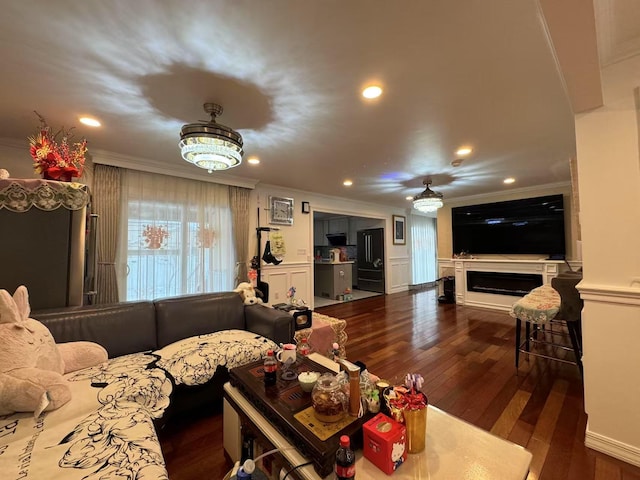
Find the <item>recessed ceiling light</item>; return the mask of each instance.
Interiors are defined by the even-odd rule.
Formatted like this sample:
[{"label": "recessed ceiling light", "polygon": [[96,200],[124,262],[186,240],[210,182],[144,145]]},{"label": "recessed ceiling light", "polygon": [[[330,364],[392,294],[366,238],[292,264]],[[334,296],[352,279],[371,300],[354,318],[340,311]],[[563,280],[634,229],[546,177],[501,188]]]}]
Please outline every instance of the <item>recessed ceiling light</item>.
[{"label": "recessed ceiling light", "polygon": [[256,157],[249,157],[247,161],[249,164],[256,165],[260,163],[260,159]]},{"label": "recessed ceiling light", "polygon": [[82,124],[93,127],[100,127],[101,125],[100,121],[94,118],[90,117],[80,117],[79,120]]},{"label": "recessed ceiling light", "polygon": [[350,180],[345,180],[343,183],[344,186],[350,186],[354,183]]},{"label": "recessed ceiling light", "polygon": [[462,156],[470,154],[472,151],[472,149],[468,147],[460,147],[456,152],[456,154]]},{"label": "recessed ceiling light", "polygon": [[452,161],[451,164],[453,167],[457,167],[461,165],[463,161],[463,159],[456,159]]},{"label": "recessed ceiling light", "polygon": [[504,178],[503,183],[507,184],[511,184],[515,182],[515,179],[511,177],[505,179]]},{"label": "recessed ceiling light", "polygon": [[376,85],[372,85],[372,86],[367,87],[362,91],[362,95],[366,98],[371,99],[379,97],[382,93],[382,89],[381,87]]}]

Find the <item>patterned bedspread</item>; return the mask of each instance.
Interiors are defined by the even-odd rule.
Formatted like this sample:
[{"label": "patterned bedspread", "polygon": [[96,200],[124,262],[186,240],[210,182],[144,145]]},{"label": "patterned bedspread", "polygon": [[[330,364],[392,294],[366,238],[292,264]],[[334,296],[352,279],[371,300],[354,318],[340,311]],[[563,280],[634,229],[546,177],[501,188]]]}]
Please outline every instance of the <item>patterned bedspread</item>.
[{"label": "patterned bedspread", "polygon": [[168,478],[160,446],[153,422],[162,417],[170,403],[175,384],[198,385],[208,382],[213,376],[218,365],[230,368],[262,358],[268,349],[278,348],[273,341],[250,332],[235,329],[189,338],[170,345],[156,352],[140,353],[114,358],[100,365],[66,375],[72,392],[72,400],[57,410],[45,412],[37,418],[27,412],[0,417],[0,479],[5,480],[41,480],[45,479],[86,480],[124,479],[135,480],[162,480]]},{"label": "patterned bedspread", "polygon": [[116,358],[97,366],[67,375],[72,393],[72,401],[56,410],[44,413],[37,418],[27,412],[0,417],[0,476],[4,480],[64,478],[73,480],[114,478],[123,479],[166,479],[167,475],[162,454],[152,420],[161,417],[168,405],[173,386],[172,381],[163,370],[155,366],[158,357],[152,354],[140,353]]}]

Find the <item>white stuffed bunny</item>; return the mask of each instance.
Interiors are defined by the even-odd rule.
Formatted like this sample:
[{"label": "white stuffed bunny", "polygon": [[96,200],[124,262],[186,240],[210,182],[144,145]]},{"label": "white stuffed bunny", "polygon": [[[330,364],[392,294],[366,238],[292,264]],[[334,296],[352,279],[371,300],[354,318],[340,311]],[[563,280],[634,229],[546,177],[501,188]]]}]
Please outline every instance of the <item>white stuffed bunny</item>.
[{"label": "white stuffed bunny", "polygon": [[71,391],[67,382],[62,375],[71,372],[103,363],[108,360],[108,353],[103,347],[93,342],[79,341],[57,344],[46,326],[30,317],[30,308],[27,288],[20,285],[12,297],[5,289],[0,291],[0,416],[17,412],[33,412],[36,418],[43,412],[56,409],[68,402],[71,398]]},{"label": "white stuffed bunny", "polygon": [[13,297],[5,290],[0,290],[0,364],[0,416],[16,412],[34,412],[36,417],[43,411],[56,409],[71,399],[71,391],[63,375],[65,367],[63,359],[49,330],[41,323],[29,317],[30,309],[27,289],[23,286],[19,286]]}]

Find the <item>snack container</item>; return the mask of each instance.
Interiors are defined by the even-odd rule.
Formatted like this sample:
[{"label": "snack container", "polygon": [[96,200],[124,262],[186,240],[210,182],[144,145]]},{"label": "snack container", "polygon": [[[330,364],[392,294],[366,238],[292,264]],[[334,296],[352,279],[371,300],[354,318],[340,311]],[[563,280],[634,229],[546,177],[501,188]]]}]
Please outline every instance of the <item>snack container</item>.
[{"label": "snack container", "polygon": [[406,429],[404,425],[381,413],[379,413],[363,425],[363,456],[388,475],[392,474],[406,459],[407,455],[406,444]]}]

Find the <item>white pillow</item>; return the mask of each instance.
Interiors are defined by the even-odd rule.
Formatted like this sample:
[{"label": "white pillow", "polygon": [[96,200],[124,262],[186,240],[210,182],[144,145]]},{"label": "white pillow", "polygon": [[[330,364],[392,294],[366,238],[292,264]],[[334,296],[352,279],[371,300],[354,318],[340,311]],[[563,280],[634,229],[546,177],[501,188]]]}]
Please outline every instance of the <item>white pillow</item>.
[{"label": "white pillow", "polygon": [[218,332],[192,337],[175,342],[153,353],[162,357],[156,364],[170,373],[174,378],[176,385],[184,384],[190,386],[206,384],[213,377],[218,366],[223,366],[229,369],[259,360],[265,356],[267,351],[277,349],[277,344],[268,338],[243,330],[226,330]]}]

